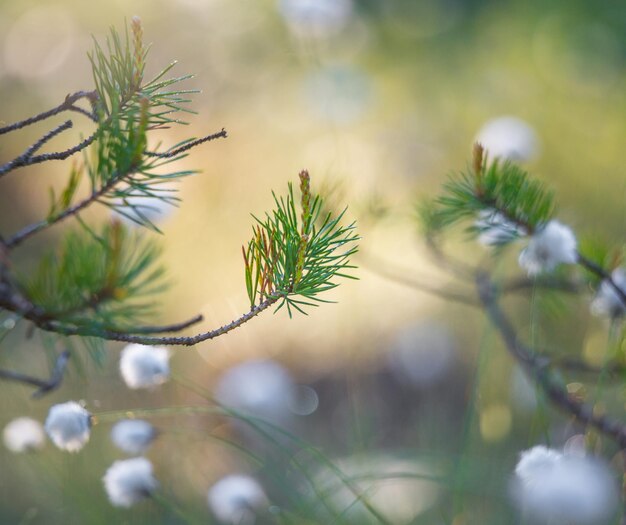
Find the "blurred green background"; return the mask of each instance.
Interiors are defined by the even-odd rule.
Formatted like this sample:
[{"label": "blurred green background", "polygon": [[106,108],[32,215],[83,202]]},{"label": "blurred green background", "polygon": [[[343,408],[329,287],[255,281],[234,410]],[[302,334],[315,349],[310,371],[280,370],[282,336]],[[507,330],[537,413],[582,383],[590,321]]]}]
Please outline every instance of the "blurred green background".
[{"label": "blurred green background", "polygon": [[[580,430],[552,413],[525,382],[479,312],[451,304],[380,276],[380,270],[444,286],[450,280],[425,254],[414,213],[415,201],[437,192],[447,173],[466,167],[478,131],[489,121],[508,114],[523,120],[534,130],[536,145],[526,167],[556,191],[560,218],[582,235],[617,244],[626,240],[626,67],[626,7],[623,2],[543,1],[510,2],[445,0],[337,0],[318,3],[292,0],[121,0],[98,4],[80,1],[3,1],[0,6],[0,120],[9,123],[57,105],[67,93],[93,87],[87,52],[94,38],[102,42],[111,25],[119,29],[135,14],[142,18],[146,41],[153,43],[147,67],[148,78],[176,58],[175,74],[196,73],[185,87],[202,90],[194,98],[188,126],[159,132],[164,145],[227,128],[229,138],[195,148],[180,165],[203,172],[180,183],[181,208],[166,210],[158,222],[163,231],[164,262],[174,285],[160,298],[163,323],[203,313],[202,330],[219,326],[247,311],[240,247],[250,236],[251,217],[271,207],[271,189],[281,193],[303,167],[310,171],[314,187],[338,207],[347,204],[362,236],[357,282],[346,282],[331,295],[338,302],[289,320],[284,313],[263,315],[229,336],[172,352],[175,379],[155,392],[127,391],[116,368],[120,345],[111,344],[98,362],[78,345],[63,388],[40,400],[31,400],[29,387],[1,383],[0,425],[21,414],[43,420],[50,404],[80,398],[92,412],[207,403],[184,385],[191,380],[210,395],[228,368],[252,359],[274,359],[287,369],[301,396],[316,391],[311,415],[286,414],[279,422],[314,445],[346,472],[407,472],[453,477],[441,483],[395,478],[367,485],[370,501],[393,523],[514,524],[506,486],[519,450],[549,438],[557,447]],[[251,472],[263,480],[272,501],[288,509],[289,489],[302,499],[315,497],[299,486],[271,482],[293,468],[292,452],[315,471],[322,486],[326,469],[295,445],[273,444],[221,417],[178,415],[153,420],[162,433],[149,454],[166,496],[204,523],[211,519],[205,504],[206,489],[220,476],[233,471]],[[0,451],[0,523],[181,523],[173,509],[149,502],[123,512],[109,506],[99,478],[118,454],[108,440],[109,422],[95,425],[91,441],[80,454],[71,456],[48,445],[41,454],[18,455]],[[0,230],[4,235],[40,218],[48,203],[48,186],[62,186],[71,163],[50,163],[12,173],[0,182]],[[528,301],[513,302],[521,331],[561,350],[594,359],[606,343],[605,326],[587,317],[584,300],[557,306],[561,314],[547,317],[538,334],[530,326]],[[49,364],[42,338],[20,325],[0,343],[0,366],[46,376]],[[20,249],[16,262],[26,270],[62,236],[61,226]],[[12,159],[45,130],[35,126],[2,138],[0,161]],[[56,149],[68,147],[90,132],[89,123],[74,115],[75,128],[50,144]],[[267,460],[262,468],[215,437],[239,442]],[[486,255],[473,244],[451,244],[451,249],[470,262]],[[355,506],[341,518],[350,523],[377,523]],[[339,490],[332,504],[340,510],[351,503]],[[90,221],[106,220],[106,210],[87,213]]]}]

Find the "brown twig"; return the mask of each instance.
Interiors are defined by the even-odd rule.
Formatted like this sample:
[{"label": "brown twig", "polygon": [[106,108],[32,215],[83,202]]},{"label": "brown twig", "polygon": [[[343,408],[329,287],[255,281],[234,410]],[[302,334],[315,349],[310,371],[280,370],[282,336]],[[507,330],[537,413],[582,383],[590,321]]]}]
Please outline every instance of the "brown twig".
[{"label": "brown twig", "polygon": [[24,315],[38,327],[44,330],[68,336],[76,335],[81,336],[95,337],[107,340],[150,345],[192,346],[204,341],[216,338],[229,332],[241,326],[277,302],[281,296],[276,296],[267,299],[254,307],[247,313],[225,325],[216,329],[190,336],[179,336],[151,337],[145,334],[156,333],[160,331],[155,328],[147,327],[131,333],[119,331],[95,329],[90,327],[66,325],[57,321],[38,320],[36,316]]},{"label": "brown twig", "polygon": [[49,118],[65,111],[72,111],[80,113],[86,116],[96,123],[97,119],[94,113],[90,113],[75,105],[77,101],[83,98],[87,98],[93,104],[97,96],[95,91],[80,91],[70,95],[67,95],[64,101],[56,107],[28,118],[0,128],[0,135],[15,131],[25,127]]},{"label": "brown twig", "polygon": [[221,138],[227,138],[227,132],[223,127],[220,132],[208,135],[199,139],[193,140],[177,148],[161,153],[160,152],[144,151],[145,156],[164,158],[172,158],[201,144]]}]

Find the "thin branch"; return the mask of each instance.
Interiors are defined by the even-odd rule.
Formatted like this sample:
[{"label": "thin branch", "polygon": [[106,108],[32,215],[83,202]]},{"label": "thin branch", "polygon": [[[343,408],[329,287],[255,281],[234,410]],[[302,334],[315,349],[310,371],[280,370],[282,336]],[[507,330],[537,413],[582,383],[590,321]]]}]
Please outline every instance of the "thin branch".
[{"label": "thin branch", "polygon": [[[52,322],[61,323],[57,320],[58,312],[52,314],[35,305],[19,293],[15,291],[6,283],[0,283],[0,308],[13,312],[31,321],[39,327]],[[146,326],[136,327],[130,332],[114,329],[109,329],[110,332],[122,334],[147,334],[172,333],[181,331],[204,320],[203,315],[199,314],[189,319],[181,322],[166,325]]]},{"label": "thin branch", "polygon": [[29,225],[6,240],[5,245],[7,249],[11,249],[15,247],[31,236],[71,216],[75,215],[88,206],[99,199],[131,172],[115,175],[104,185],[98,191],[94,192],[88,197],[73,206],[68,208],[51,218]]},{"label": "thin branch", "polygon": [[57,389],[61,385],[70,355],[69,351],[64,351],[58,356],[53,370],[49,379],[45,380],[34,377],[14,371],[0,369],[0,379],[28,384],[39,388],[31,396],[37,398]]},{"label": "thin branch", "polygon": [[109,330],[100,330],[82,326],[70,326],[54,321],[43,320],[27,313],[24,317],[30,320],[38,327],[44,330],[53,332],[68,336],[73,335],[95,337],[107,340],[148,345],[163,345],[192,346],[204,341],[216,338],[229,332],[241,326],[277,302],[283,296],[274,296],[253,307],[249,312],[223,326],[213,330],[191,336],[171,337],[152,337],[141,334],[154,333],[149,330],[137,333],[131,333]]},{"label": "thin branch", "polygon": [[203,321],[204,319],[203,315],[199,314],[192,318],[183,322],[159,326],[151,326],[137,327],[133,329],[132,333],[137,334],[148,334],[169,333],[178,332]]},{"label": "thin branch", "polygon": [[144,151],[144,154],[151,157],[168,158],[174,157],[203,143],[215,140],[219,138],[227,138],[227,132],[223,127],[221,131],[189,142],[177,148],[162,153],[149,151]]},{"label": "thin branch", "polygon": [[74,105],[77,101],[83,98],[88,98],[93,105],[96,95],[96,91],[80,91],[70,95],[67,95],[64,101],[56,107],[42,113],[0,128],[0,135],[12,132],[56,115],[64,111],[73,111],[78,112],[86,116],[96,123],[98,118],[92,113],[91,114],[83,109]]},{"label": "thin branch", "polygon": [[62,132],[68,129],[72,128],[73,124],[71,120],[67,120],[41,137],[40,139],[33,144],[22,154],[10,161],[0,166],[0,177],[5,175],[16,168],[27,166],[37,162],[33,162],[33,158],[37,158],[42,157],[42,155],[34,157],[34,153],[40,149],[43,145]]},{"label": "thin branch", "polygon": [[580,284],[572,281],[561,279],[557,279],[550,276],[540,276],[532,279],[525,277],[511,279],[498,285],[498,289],[499,293],[511,293],[523,291],[529,289],[538,289],[536,288],[559,291],[569,293],[578,293],[581,289]]},{"label": "thin branch", "polygon": [[21,155],[1,166],[0,167],[0,178],[15,169],[42,163],[51,160],[64,160],[89,146],[96,139],[96,133],[94,132],[88,137],[72,147],[62,151],[57,151],[50,153],[42,153],[41,155],[27,156]]},{"label": "thin branch", "polygon": [[23,158],[23,155],[1,166],[0,167],[0,178],[15,169],[53,160],[64,160],[87,147],[95,140],[97,134],[95,131],[94,133],[76,145],[63,151],[41,154]]},{"label": "thin branch", "polygon": [[530,378],[542,388],[549,399],[559,408],[572,416],[582,423],[593,427],[603,434],[615,440],[622,450],[626,449],[626,426],[622,423],[609,416],[596,413],[592,406],[583,403],[569,393],[554,377],[549,367],[550,361],[544,357],[536,354],[534,350],[520,341],[513,326],[500,307],[497,301],[496,288],[486,273],[480,273],[476,280],[477,290],[481,301],[492,323],[497,329],[510,353],[524,369]]},{"label": "thin branch", "polygon": [[609,283],[619,297],[625,308],[626,306],[626,291],[619,287],[615,282],[609,272],[593,261],[587,258],[579,252],[577,254],[577,262],[586,269],[601,279]]}]

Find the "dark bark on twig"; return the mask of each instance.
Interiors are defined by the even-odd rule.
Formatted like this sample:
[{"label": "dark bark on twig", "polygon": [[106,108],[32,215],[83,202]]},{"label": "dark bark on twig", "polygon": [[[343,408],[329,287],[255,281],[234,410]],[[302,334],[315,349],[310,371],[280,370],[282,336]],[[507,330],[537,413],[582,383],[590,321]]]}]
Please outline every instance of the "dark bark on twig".
[{"label": "dark bark on twig", "polygon": [[191,149],[203,143],[215,140],[219,138],[227,138],[227,132],[223,127],[221,131],[204,137],[199,139],[193,140],[185,144],[178,148],[162,153],[158,152],[147,151],[143,152],[146,156],[162,158],[170,158],[175,157],[182,153]]},{"label": "dark bark on twig", "polygon": [[594,413],[593,407],[582,402],[570,394],[554,377],[550,368],[550,359],[537,355],[534,350],[520,341],[513,326],[500,307],[497,301],[496,288],[486,273],[480,273],[477,277],[476,283],[479,296],[489,318],[500,334],[511,355],[516,359],[532,380],[540,386],[554,405],[575,418],[583,424],[591,426],[603,434],[615,440],[622,450],[626,450],[626,426],[622,423],[609,416]]},{"label": "dark bark on twig", "polygon": [[70,95],[67,95],[64,101],[54,108],[23,120],[0,128],[0,135],[15,131],[54,116],[64,111],[74,111],[83,114],[95,122],[97,122],[97,118],[94,113],[90,113],[74,105],[79,100],[83,98],[88,98],[93,107],[96,96],[95,91],[80,91]]},{"label": "dark bark on twig", "polygon": [[241,326],[277,302],[280,297],[272,297],[255,306],[247,313],[225,325],[216,329],[191,336],[177,336],[152,337],[143,334],[156,333],[157,330],[151,331],[144,329],[143,332],[132,333],[109,330],[101,330],[83,326],[75,326],[65,325],[56,321],[38,321],[36,317],[25,315],[24,317],[34,322],[36,326],[44,330],[53,332],[68,336],[73,335],[95,337],[107,340],[148,345],[193,346],[201,342],[219,337]]},{"label": "dark bark on twig", "polygon": [[170,325],[135,327],[132,332],[135,334],[147,334],[170,333],[179,332],[195,324],[202,322],[204,319],[203,315],[199,314],[188,320],[178,323],[168,324]]},{"label": "dark bark on twig", "polygon": [[59,388],[63,380],[64,374],[70,355],[69,351],[63,351],[58,357],[53,370],[49,379],[45,380],[34,377],[14,371],[0,369],[0,379],[28,384],[39,388],[31,396],[37,398]]},{"label": "dark bark on twig", "polygon": [[66,150],[58,152],[47,153],[26,157],[23,155],[1,166],[0,167],[0,177],[17,168],[23,167],[54,160],[64,160],[89,146],[96,139],[96,133],[94,133],[78,144]]},{"label": "dark bark on twig", "polygon": [[172,337],[174,336],[151,337],[150,334],[173,332],[180,331],[203,320],[202,316],[198,315],[189,320],[179,323],[161,326],[148,326],[136,328],[131,331],[123,331],[112,329],[103,329],[66,323],[55,319],[51,319],[50,315],[4,283],[0,283],[0,309],[11,311],[30,321],[37,327],[43,330],[69,336],[76,335],[80,336],[95,337],[107,340],[150,345],[168,345],[191,346],[223,335],[241,326],[277,302],[283,296],[277,295],[272,297],[255,306],[247,313],[225,325],[216,329],[191,336]]}]

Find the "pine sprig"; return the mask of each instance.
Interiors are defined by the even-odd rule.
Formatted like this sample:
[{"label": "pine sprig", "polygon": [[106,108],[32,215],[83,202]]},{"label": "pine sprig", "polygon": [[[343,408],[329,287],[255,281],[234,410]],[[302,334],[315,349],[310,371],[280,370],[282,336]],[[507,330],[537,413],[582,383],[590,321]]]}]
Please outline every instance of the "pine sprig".
[{"label": "pine sprig", "polygon": [[170,183],[180,178],[197,173],[192,170],[179,170],[163,173],[157,173],[158,169],[181,158],[181,154],[171,158],[163,158],[156,156],[144,156],[146,137],[149,125],[148,102],[145,98],[140,108],[141,113],[135,119],[131,118],[126,121],[115,121],[110,130],[103,130],[92,167],[88,170],[93,192],[101,191],[97,201],[133,222],[159,232],[158,227],[148,218],[154,200],[159,200],[171,205],[176,205],[180,199],[176,196],[176,190]]},{"label": "pine sprig", "polygon": [[163,269],[156,264],[160,251],[154,243],[143,241],[137,233],[130,234],[118,220],[105,226],[96,238],[74,230],[69,232],[58,252],[52,253],[43,258],[37,271],[31,276],[18,276],[19,288],[24,296],[44,312],[40,315],[65,325],[123,329],[141,321],[154,313],[154,302],[149,300],[150,296],[164,289]]},{"label": "pine sprig", "polygon": [[[552,192],[547,190],[542,183],[531,178],[528,173],[512,162],[495,159],[488,164],[481,147],[476,147],[474,153],[474,163],[468,171],[452,175],[444,186],[444,193],[435,202],[435,207],[428,210],[427,218],[431,227],[443,228],[467,219],[478,219],[480,212],[497,214],[498,219],[511,225],[511,234],[518,228],[526,234],[532,234],[536,229],[550,220],[555,213],[555,209]],[[477,234],[482,232],[481,226],[474,225],[469,228],[470,233]],[[516,236],[510,235],[510,241]]]},{"label": "pine sprig", "polygon": [[186,124],[181,120],[171,116],[179,112],[196,113],[183,106],[190,101],[187,95],[199,92],[195,90],[185,90],[175,89],[171,87],[194,76],[184,75],[172,78],[164,78],[177,62],[172,62],[152,79],[144,84],[144,71],[149,49],[143,42],[143,29],[139,19],[135,16],[131,22],[132,36],[126,30],[124,38],[112,27],[104,48],[95,40],[93,52],[88,55],[92,65],[94,81],[98,98],[97,107],[101,123],[111,120],[125,120],[133,117],[143,100],[147,100],[149,109],[148,124],[150,129],[165,128],[172,124]]},{"label": "pine sprig", "polygon": [[344,272],[355,267],[350,264],[350,258],[358,249],[356,243],[359,239],[353,223],[343,227],[340,223],[346,211],[333,218],[331,213],[321,218],[322,198],[311,194],[308,172],[304,171],[300,174],[301,204],[302,213],[297,214],[292,184],[290,183],[287,196],[278,198],[274,193],[275,209],[263,219],[255,218],[257,224],[253,228],[253,237],[246,247],[242,247],[245,266],[245,281],[251,308],[268,299],[278,301],[277,311],[285,305],[291,317],[293,308],[304,314],[305,306],[316,306],[320,302],[328,302],[317,295],[338,286],[335,277],[354,278]]}]

